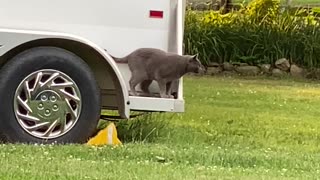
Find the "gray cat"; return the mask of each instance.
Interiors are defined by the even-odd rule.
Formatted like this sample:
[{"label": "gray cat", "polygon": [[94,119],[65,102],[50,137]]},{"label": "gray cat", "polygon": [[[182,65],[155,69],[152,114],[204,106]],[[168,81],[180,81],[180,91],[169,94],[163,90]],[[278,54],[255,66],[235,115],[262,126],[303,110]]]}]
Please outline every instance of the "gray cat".
[{"label": "gray cat", "polygon": [[119,63],[128,63],[128,65],[132,75],[129,83],[131,91],[130,95],[138,96],[135,88],[139,83],[142,91],[147,94],[151,94],[150,93],[148,88],[154,79],[158,83],[160,91],[160,98],[173,98],[171,92],[172,82],[178,79],[187,73],[191,72],[195,73],[199,73],[204,71],[204,67],[198,59],[198,55],[183,55],[183,56],[171,53],[168,53],[159,49],[149,48],[141,48],[134,51],[128,55],[122,58],[118,58],[111,56]]}]

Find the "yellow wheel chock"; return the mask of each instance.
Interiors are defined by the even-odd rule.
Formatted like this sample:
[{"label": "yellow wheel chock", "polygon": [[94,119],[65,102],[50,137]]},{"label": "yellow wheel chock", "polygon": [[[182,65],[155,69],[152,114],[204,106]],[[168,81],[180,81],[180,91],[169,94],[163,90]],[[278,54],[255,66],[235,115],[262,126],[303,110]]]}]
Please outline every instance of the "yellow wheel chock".
[{"label": "yellow wheel chock", "polygon": [[107,127],[99,131],[97,135],[90,139],[87,143],[87,145],[95,146],[112,145],[120,145],[122,144],[120,140],[118,139],[116,127],[114,124],[115,123],[110,123]]}]

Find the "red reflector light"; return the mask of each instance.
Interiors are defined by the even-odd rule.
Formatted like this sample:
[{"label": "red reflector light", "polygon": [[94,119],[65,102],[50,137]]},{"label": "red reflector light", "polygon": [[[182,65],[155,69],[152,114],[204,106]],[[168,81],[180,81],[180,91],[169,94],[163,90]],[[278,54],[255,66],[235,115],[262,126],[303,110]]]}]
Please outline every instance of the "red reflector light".
[{"label": "red reflector light", "polygon": [[150,18],[163,18],[163,11],[161,11],[151,10],[150,13]]}]

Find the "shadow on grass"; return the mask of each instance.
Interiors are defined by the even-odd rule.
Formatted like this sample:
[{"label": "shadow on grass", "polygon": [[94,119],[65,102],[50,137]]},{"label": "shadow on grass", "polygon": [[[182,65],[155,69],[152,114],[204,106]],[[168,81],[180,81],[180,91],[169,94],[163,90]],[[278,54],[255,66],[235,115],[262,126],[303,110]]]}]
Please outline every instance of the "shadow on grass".
[{"label": "shadow on grass", "polygon": [[[129,120],[121,120],[117,122],[115,122],[116,128],[117,126],[118,138],[124,143],[133,143],[131,142],[138,143],[153,142],[160,138],[162,135],[167,133],[169,124],[168,123],[169,119],[173,119],[174,115],[169,115],[166,113],[147,113],[142,115],[135,118],[133,118]],[[111,122],[105,121],[100,121],[98,128],[99,130],[104,128]]]}]

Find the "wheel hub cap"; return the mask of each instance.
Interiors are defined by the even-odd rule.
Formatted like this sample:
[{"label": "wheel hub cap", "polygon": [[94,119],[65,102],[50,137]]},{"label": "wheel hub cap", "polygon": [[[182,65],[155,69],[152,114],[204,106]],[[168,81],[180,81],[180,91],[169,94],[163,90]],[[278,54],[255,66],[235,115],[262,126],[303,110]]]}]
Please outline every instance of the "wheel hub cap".
[{"label": "wheel hub cap", "polygon": [[23,129],[30,134],[38,138],[45,139],[57,138],[63,135],[72,129],[72,128],[76,123],[79,117],[81,109],[81,98],[79,89],[70,77],[60,71],[54,70],[41,70],[31,74],[22,81],[16,90],[14,104],[14,109],[17,120]]},{"label": "wheel hub cap", "polygon": [[39,93],[39,94],[35,99],[30,101],[30,106],[33,112],[38,112],[34,114],[37,118],[47,120],[45,121],[53,122],[56,120],[60,122],[62,120],[59,118],[63,117],[63,113],[68,113],[64,110],[68,107],[65,106],[66,102],[55,92],[50,90],[46,90],[44,91]]}]

